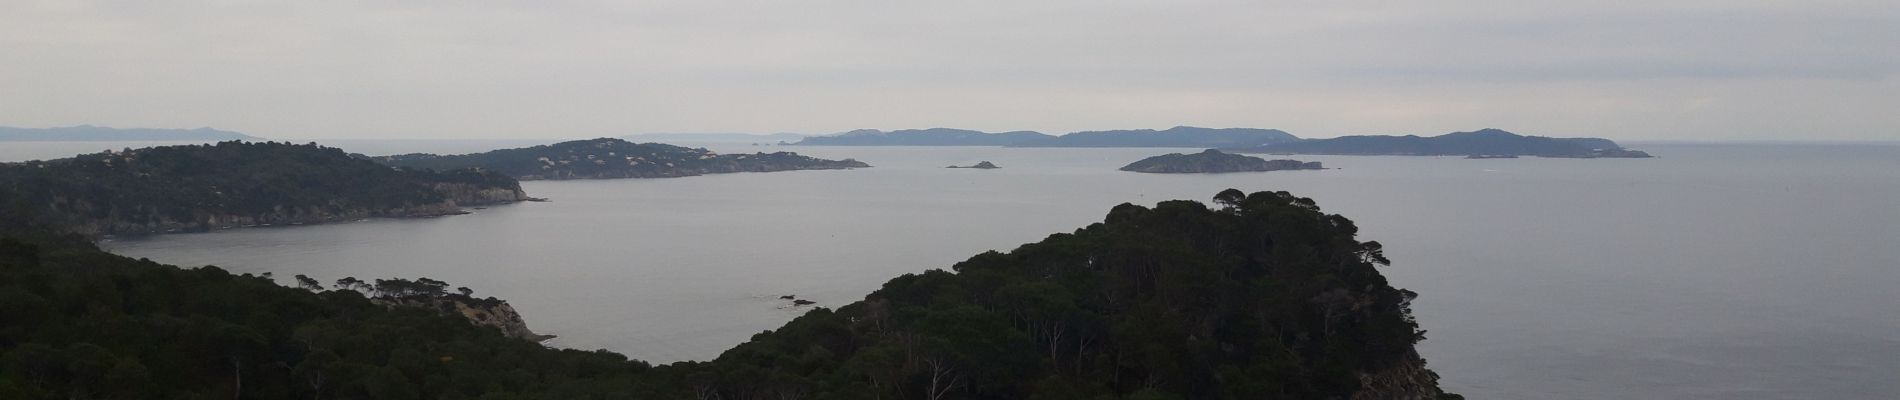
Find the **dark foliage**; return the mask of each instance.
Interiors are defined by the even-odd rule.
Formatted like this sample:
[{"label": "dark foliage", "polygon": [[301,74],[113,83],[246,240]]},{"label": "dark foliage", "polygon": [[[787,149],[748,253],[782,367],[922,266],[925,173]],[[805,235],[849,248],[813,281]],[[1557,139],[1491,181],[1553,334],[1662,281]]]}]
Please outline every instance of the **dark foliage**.
[{"label": "dark foliage", "polygon": [[[1101,223],[1002,253],[983,253],[953,267],[894,278],[864,300],[833,310],[820,308],[730,350],[716,360],[655,367],[611,353],[549,349],[425,309],[387,306],[360,293],[388,299],[452,296],[445,281],[340,279],[337,290],[320,291],[320,282],[298,278],[299,289],[279,286],[267,278],[229,274],[215,267],[182,269],[105,254],[81,239],[23,227],[0,235],[0,399],[129,398],[622,399],[904,399],[1429,398],[1441,395],[1411,345],[1423,337],[1406,309],[1411,293],[1390,287],[1374,267],[1388,263],[1377,242],[1357,242],[1352,222],[1287,193],[1227,190],[1216,196],[1217,210],[1192,201],[1166,201],[1152,208],[1122,204]],[[1415,381],[1405,392],[1391,392],[1366,377]]]},{"label": "dark foliage", "polygon": [[47,226],[88,234],[129,234],[200,230],[241,225],[326,222],[356,218],[438,215],[460,211],[455,206],[518,200],[523,197],[518,182],[499,174],[466,170],[444,172],[399,170],[351,156],[335,148],[272,142],[250,143],[232,141],[208,145],[167,146],[81,155],[67,159],[0,164],[0,206]]},{"label": "dark foliage", "polygon": [[[551,349],[427,309],[387,306],[352,290],[311,291],[280,286],[266,277],[230,274],[216,267],[182,269],[100,252],[80,238],[15,232],[0,236],[0,399],[414,399],[629,398],[651,391],[634,379],[649,367],[614,353]],[[374,289],[378,296],[466,296],[439,293],[438,280],[382,280]]]},{"label": "dark foliage", "polygon": [[[1190,201],[1164,202],[1152,209],[1125,203],[1111,211],[1105,222],[1003,253],[984,253],[954,266],[955,272],[933,271],[896,278],[862,301],[833,310],[819,309],[724,353],[698,376],[697,390],[724,398],[904,399],[1315,398],[1438,396],[1435,380],[1411,347],[1423,337],[1406,308],[1412,293],[1390,287],[1374,266],[1388,264],[1378,243],[1355,241],[1356,227],[1343,216],[1323,214],[1311,200],[1279,192],[1241,193],[1230,189],[1219,196],[1220,210]],[[1390,375],[1399,370],[1416,371],[1405,378],[1422,384],[1405,393],[1373,393],[1361,374]]]}]

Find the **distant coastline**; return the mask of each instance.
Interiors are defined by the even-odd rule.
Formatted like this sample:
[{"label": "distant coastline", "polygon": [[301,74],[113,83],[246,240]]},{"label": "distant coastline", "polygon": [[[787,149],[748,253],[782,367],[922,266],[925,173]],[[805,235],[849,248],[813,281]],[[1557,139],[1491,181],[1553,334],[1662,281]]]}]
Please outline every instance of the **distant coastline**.
[{"label": "distant coastline", "polygon": [[138,128],[117,128],[87,125],[65,127],[39,128],[0,127],[0,141],[34,141],[39,142],[62,141],[229,141],[234,140],[255,141],[264,139],[237,132],[220,130],[209,128],[180,129]]}]

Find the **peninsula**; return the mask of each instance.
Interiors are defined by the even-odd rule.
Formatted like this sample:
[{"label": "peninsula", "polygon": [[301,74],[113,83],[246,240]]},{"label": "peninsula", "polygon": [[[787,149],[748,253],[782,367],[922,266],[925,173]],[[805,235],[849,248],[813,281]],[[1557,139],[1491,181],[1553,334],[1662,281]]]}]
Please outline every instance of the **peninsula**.
[{"label": "peninsula", "polygon": [[1214,149],[1209,149],[1199,153],[1189,154],[1174,153],[1146,158],[1123,167],[1119,170],[1126,171],[1148,173],[1216,173],[1291,170],[1315,170],[1324,169],[1320,162],[1305,162],[1294,160],[1268,160],[1244,155],[1224,153]]},{"label": "peninsula", "polygon": [[529,200],[517,181],[501,174],[463,169],[437,171],[396,169],[351,156],[341,150],[310,144],[229,141],[214,144],[165,146],[81,155],[73,158],[0,164],[0,188],[0,203],[19,208],[34,222],[60,232],[91,236],[203,231],[228,227],[335,222],[374,217],[420,217],[463,213],[462,207]]},{"label": "peninsula", "polygon": [[656,143],[636,143],[614,138],[598,138],[522,148],[497,150],[481,153],[457,155],[413,154],[373,157],[377,161],[396,167],[442,170],[446,169],[473,168],[505,174],[521,180],[548,180],[682,177],[724,173],[867,168],[868,164],[851,159],[837,160],[820,159],[787,152],[740,154],[719,154],[703,148],[692,148]]}]

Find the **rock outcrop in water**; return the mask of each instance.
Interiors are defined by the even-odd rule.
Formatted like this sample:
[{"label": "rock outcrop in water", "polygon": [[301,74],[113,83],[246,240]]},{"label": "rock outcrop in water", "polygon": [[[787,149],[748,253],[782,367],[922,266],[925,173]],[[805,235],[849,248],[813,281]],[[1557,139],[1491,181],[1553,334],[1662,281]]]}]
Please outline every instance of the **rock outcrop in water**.
[{"label": "rock outcrop in water", "polygon": [[989,161],[982,161],[969,166],[959,166],[953,165],[945,168],[960,169],[998,169],[1000,167]]},{"label": "rock outcrop in water", "polygon": [[91,236],[189,232],[245,226],[307,224],[347,221],[377,217],[421,217],[460,214],[462,207],[516,202],[530,199],[515,180],[497,173],[471,170],[424,171],[395,169],[353,156],[334,148],[283,143],[246,143],[233,141],[207,145],[166,146],[82,155],[67,159],[0,164],[0,185],[11,189],[0,193],[0,203],[24,207],[37,222],[68,232]]},{"label": "rock outcrop in water", "polygon": [[665,178],[727,173],[867,168],[871,165],[851,159],[837,160],[820,159],[787,152],[740,154],[718,154],[703,148],[690,148],[657,143],[633,143],[620,139],[600,138],[524,148],[496,150],[482,153],[454,155],[414,154],[374,157],[376,161],[403,168],[440,169],[473,168],[501,173],[523,180],[615,179],[626,178]]},{"label": "rock outcrop in water", "polygon": [[1190,154],[1173,153],[1144,159],[1122,167],[1122,171],[1150,173],[1217,173],[1292,170],[1315,170],[1324,169],[1320,162],[1303,162],[1295,160],[1266,160],[1249,156],[1224,153],[1211,148],[1200,153]]}]

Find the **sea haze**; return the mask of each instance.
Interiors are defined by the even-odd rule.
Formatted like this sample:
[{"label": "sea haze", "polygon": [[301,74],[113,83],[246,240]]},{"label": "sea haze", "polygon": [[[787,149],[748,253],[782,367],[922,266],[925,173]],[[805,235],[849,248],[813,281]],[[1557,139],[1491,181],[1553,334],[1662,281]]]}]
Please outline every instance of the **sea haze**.
[{"label": "sea haze", "polygon": [[[1383,270],[1395,285],[1423,293],[1413,306],[1429,338],[1419,347],[1450,390],[1475,398],[1885,398],[1900,391],[1900,299],[1889,294],[1900,285],[1900,206],[1900,147],[1888,145],[1669,145],[1635,145],[1658,159],[1492,159],[1300,156],[1336,169],[1201,175],[1156,175],[1115,171],[1131,161],[1180,149],[1112,149],[849,147],[783,148],[824,158],[857,158],[875,168],[634,180],[526,182],[529,193],[553,201],[493,207],[462,216],[173,235],[103,243],[115,253],[189,266],[215,264],[234,271],[334,278],[431,277],[511,300],[535,330],[559,335],[553,346],[613,350],[651,361],[703,360],[805,311],[777,298],[788,294],[834,307],[856,300],[896,275],[945,267],[985,250],[1002,250],[1096,222],[1117,203],[1207,198],[1223,188],[1293,191],[1358,222],[1364,239],[1383,242],[1394,265]],[[986,160],[1002,170],[944,169]],[[773,151],[773,147],[725,146],[723,152]]]}]

